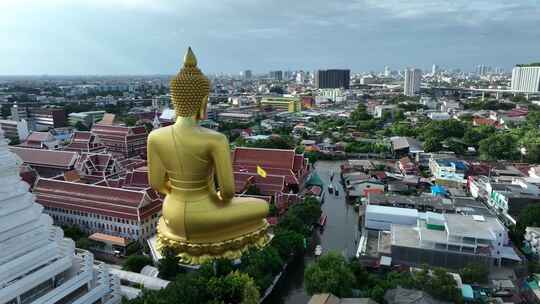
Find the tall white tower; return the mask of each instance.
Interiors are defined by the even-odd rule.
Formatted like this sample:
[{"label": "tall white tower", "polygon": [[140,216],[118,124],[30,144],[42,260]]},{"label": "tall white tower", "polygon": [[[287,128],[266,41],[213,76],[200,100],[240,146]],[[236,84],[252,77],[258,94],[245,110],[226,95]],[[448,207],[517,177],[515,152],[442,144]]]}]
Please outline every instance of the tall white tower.
[{"label": "tall white tower", "polygon": [[434,64],[432,66],[432,75],[436,75],[438,73],[439,69],[438,65]]},{"label": "tall white tower", "polygon": [[512,72],[511,89],[517,92],[540,92],[540,66],[531,66],[523,67],[517,66],[513,68]]},{"label": "tall white tower", "polygon": [[8,150],[8,143],[0,129],[0,304],[34,304],[73,303],[89,304],[94,303],[115,304],[120,302],[120,283],[118,278],[109,274],[107,265],[94,261],[92,253],[76,249],[73,240],[64,238],[61,228],[52,225],[52,219],[42,212],[43,207],[35,202],[34,196],[28,191],[29,187],[19,176],[20,159]]},{"label": "tall white tower", "polygon": [[408,68],[405,70],[404,89],[404,95],[409,96],[413,96],[420,91],[420,87],[422,75],[422,71],[419,69]]},{"label": "tall white tower", "polygon": [[390,66],[385,66],[384,72],[384,76],[386,77],[390,77],[391,73],[391,71],[389,67]]}]

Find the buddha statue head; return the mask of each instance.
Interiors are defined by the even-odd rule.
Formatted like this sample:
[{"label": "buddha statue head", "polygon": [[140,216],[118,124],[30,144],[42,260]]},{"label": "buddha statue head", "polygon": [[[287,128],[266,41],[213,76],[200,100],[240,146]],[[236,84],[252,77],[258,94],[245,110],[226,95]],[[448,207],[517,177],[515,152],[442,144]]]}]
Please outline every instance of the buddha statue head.
[{"label": "buddha statue head", "polygon": [[189,47],[184,57],[184,65],[178,74],[171,80],[170,89],[172,97],[172,101],[177,117],[191,117],[195,116],[197,119],[201,119],[205,116],[208,97],[210,89],[210,81],[204,75],[197,66],[197,60],[190,47]]}]

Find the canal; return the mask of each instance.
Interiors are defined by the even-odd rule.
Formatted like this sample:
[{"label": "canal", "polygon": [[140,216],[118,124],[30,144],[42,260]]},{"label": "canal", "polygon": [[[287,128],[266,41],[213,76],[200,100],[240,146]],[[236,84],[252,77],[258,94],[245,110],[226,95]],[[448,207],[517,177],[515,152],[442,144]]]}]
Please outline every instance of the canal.
[{"label": "canal", "polygon": [[[340,253],[346,256],[353,256],[356,252],[356,242],[360,237],[357,231],[358,216],[353,207],[345,203],[345,194],[341,185],[339,175],[341,162],[337,161],[320,161],[315,164],[315,169],[317,173],[327,186],[330,182],[331,171],[335,172],[333,183],[334,188],[338,190],[340,195],[330,194],[325,185],[325,200],[322,207],[324,215],[327,215],[327,222],[325,228],[322,232],[317,232],[313,239],[323,247],[323,254],[332,251]],[[304,290],[303,277],[304,269],[314,258],[311,250],[303,259],[300,258],[296,261],[290,264],[286,272],[270,296],[265,300],[264,304],[304,304],[308,302],[310,298]]]}]

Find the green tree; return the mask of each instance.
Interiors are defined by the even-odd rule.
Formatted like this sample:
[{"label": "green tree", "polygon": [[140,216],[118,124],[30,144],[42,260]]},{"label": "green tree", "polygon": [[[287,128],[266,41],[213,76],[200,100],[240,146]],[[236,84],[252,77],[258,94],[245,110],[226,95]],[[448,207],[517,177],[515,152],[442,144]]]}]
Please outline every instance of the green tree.
[{"label": "green tree", "polygon": [[371,289],[369,295],[373,300],[374,300],[379,303],[384,303],[384,299],[385,289],[382,287],[378,285]]},{"label": "green tree", "polygon": [[478,126],[480,127],[468,128],[465,132],[463,137],[463,141],[469,146],[473,147],[478,148],[479,142],[482,140],[487,138],[492,135],[496,132],[495,128],[491,126]]},{"label": "green tree", "polygon": [[1,107],[1,114],[4,119],[11,115],[11,106],[8,104],[3,104]]},{"label": "green tree", "polygon": [[82,123],[83,122],[78,121],[74,126],[75,129],[79,131],[88,131],[91,129]]},{"label": "green tree", "polygon": [[309,229],[301,218],[295,215],[289,214],[287,214],[280,219],[278,224],[281,229],[283,229],[297,232],[305,236],[309,234]]},{"label": "green tree", "polygon": [[369,280],[369,274],[365,267],[360,263],[358,259],[355,258],[349,262],[349,267],[355,278],[356,286],[356,288],[361,289],[365,287],[370,283]]},{"label": "green tree", "polygon": [[252,278],[245,274],[236,271],[230,273],[223,277],[211,277],[207,284],[208,293],[214,296],[217,303],[237,303],[254,304],[258,303],[259,297],[259,292],[256,287]]},{"label": "green tree", "polygon": [[138,120],[137,117],[130,115],[131,116],[126,116],[123,120],[127,127],[128,126],[135,126]]},{"label": "green tree", "polygon": [[153,263],[153,261],[151,257],[141,255],[132,255],[127,257],[124,261],[122,265],[122,269],[128,271],[136,272],[139,273],[142,269],[145,266],[154,264]]},{"label": "green tree", "polygon": [[468,265],[460,270],[460,274],[464,283],[470,284],[477,283],[487,283],[488,279],[489,272],[489,268],[483,264],[477,263],[473,263]]},{"label": "green tree", "polygon": [[527,123],[530,128],[538,128],[540,125],[540,111],[532,111],[528,113],[527,118]]},{"label": "green tree", "polygon": [[520,212],[516,226],[512,230],[513,239],[514,243],[519,244],[523,241],[523,236],[525,232],[526,227],[530,226],[534,226],[536,227],[540,226],[540,205],[534,204],[529,205]]},{"label": "green tree", "polygon": [[426,139],[423,144],[424,150],[427,152],[436,152],[442,150],[443,147],[440,140],[438,138],[434,138],[430,137]]},{"label": "green tree", "polygon": [[488,160],[512,160],[517,159],[519,153],[516,138],[512,135],[508,133],[498,133],[492,135],[489,137],[480,141],[479,146],[479,150],[481,159]]},{"label": "green tree", "polygon": [[241,257],[241,261],[240,270],[254,279],[255,283],[261,291],[266,290],[271,284],[275,275],[276,275],[282,270],[283,262],[277,250],[273,246],[269,246],[261,250],[256,250],[254,249],[250,250]]},{"label": "green tree", "polygon": [[526,148],[526,156],[527,160],[531,163],[536,163],[540,162],[540,131],[536,127],[525,132],[519,141],[520,146]]},{"label": "green tree", "polygon": [[160,277],[167,280],[173,280],[183,271],[179,266],[179,259],[176,255],[173,249],[166,247],[162,253],[162,259],[159,260],[158,267]]},{"label": "green tree", "polygon": [[304,236],[300,233],[288,230],[280,229],[276,231],[274,236],[271,242],[271,246],[275,248],[278,252],[280,256],[284,261],[290,258],[290,257],[303,251],[304,247]]},{"label": "green tree", "polygon": [[369,120],[372,118],[371,115],[368,114],[365,106],[361,104],[359,104],[355,110],[351,113],[350,118],[352,120],[356,122],[365,120]]},{"label": "green tree", "polygon": [[339,297],[348,297],[352,295],[352,290],[355,285],[355,278],[344,257],[337,253],[329,253],[322,256],[307,267],[304,273],[304,279],[306,291],[311,295],[318,293],[331,293]]},{"label": "green tree", "polygon": [[9,145],[19,145],[21,143],[18,137],[10,137],[9,140]]}]

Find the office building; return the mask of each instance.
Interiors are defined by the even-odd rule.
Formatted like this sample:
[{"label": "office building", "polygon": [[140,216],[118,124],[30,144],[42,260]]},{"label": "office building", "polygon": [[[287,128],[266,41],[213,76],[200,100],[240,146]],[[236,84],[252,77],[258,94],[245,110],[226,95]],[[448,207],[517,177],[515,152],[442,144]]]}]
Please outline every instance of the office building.
[{"label": "office building", "polygon": [[[516,253],[509,242],[508,232],[506,228],[496,217],[476,215],[448,214],[440,214],[428,212],[419,215],[417,222],[413,224],[391,224],[390,233],[386,242],[390,242],[392,262],[397,264],[416,265],[429,264],[427,265],[454,268],[460,268],[472,263],[482,264],[488,266],[495,264],[500,265],[503,260],[521,262],[521,258]],[[403,210],[396,210],[396,216]],[[387,207],[391,209],[400,209],[402,208]]]},{"label": "office building", "polygon": [[439,67],[435,64],[433,64],[432,67],[432,75],[436,75],[439,71]]},{"label": "office building", "polygon": [[408,68],[405,70],[404,89],[404,95],[409,96],[414,96],[420,91],[420,87],[422,76],[422,71],[419,69]]},{"label": "office building", "polygon": [[28,184],[22,181],[19,175],[19,158],[9,151],[2,131],[0,131],[0,189],[0,245],[2,251],[0,258],[0,304],[58,303],[103,304],[116,304],[121,302],[119,279],[109,273],[108,265],[95,261],[93,255],[88,251],[76,249],[73,240],[64,238],[63,232],[59,227],[53,226],[51,218],[42,212],[43,207],[34,201],[34,197],[28,190]]},{"label": "office building", "polygon": [[21,106],[15,103],[11,108],[11,119],[14,120],[19,121],[24,119],[24,120],[28,121],[29,117],[27,109],[25,106]]},{"label": "office building", "polygon": [[28,125],[25,119],[20,120],[0,120],[0,127],[4,132],[5,137],[9,139],[18,139],[19,141],[23,141],[27,138],[29,134]]},{"label": "office building", "polygon": [[283,80],[283,72],[280,70],[276,70],[278,71],[270,71],[269,73],[269,77],[274,80],[280,81]]},{"label": "office building", "polygon": [[289,112],[298,112],[302,110],[302,104],[299,97],[273,97],[269,96],[267,97],[263,97],[260,102],[261,106],[270,106],[277,109],[285,110]]},{"label": "office building", "polygon": [[512,73],[511,90],[519,92],[540,92],[540,65],[538,66],[517,66],[513,68]]},{"label": "office building", "polygon": [[252,71],[250,70],[246,70],[242,72],[241,75],[244,80],[248,80],[252,79]]},{"label": "office building", "polygon": [[478,65],[475,70],[477,74],[483,76],[489,74],[491,72],[492,68],[488,66],[484,65]]},{"label": "office building", "polygon": [[350,89],[350,70],[346,69],[330,69],[328,70],[319,70],[315,72],[315,86],[320,89],[328,89],[337,88]]},{"label": "office building", "polygon": [[104,113],[105,115],[105,111],[89,111],[87,112],[71,113],[68,115],[68,119],[69,123],[71,126],[75,126],[79,123],[80,123],[87,127],[90,127],[95,123],[103,119]]},{"label": "office building", "polygon": [[46,131],[53,128],[64,127],[67,123],[65,112],[63,108],[28,108],[28,117],[29,115],[31,129],[38,131]]},{"label": "office building", "polygon": [[391,71],[389,67],[390,66],[385,66],[384,71],[384,76],[386,77],[390,77],[391,75]]}]

